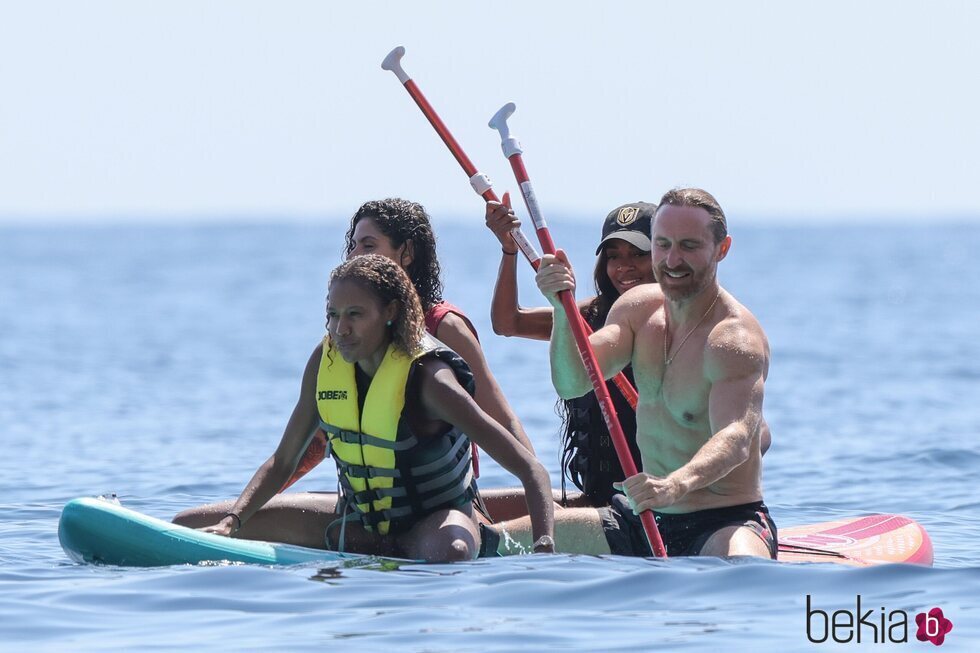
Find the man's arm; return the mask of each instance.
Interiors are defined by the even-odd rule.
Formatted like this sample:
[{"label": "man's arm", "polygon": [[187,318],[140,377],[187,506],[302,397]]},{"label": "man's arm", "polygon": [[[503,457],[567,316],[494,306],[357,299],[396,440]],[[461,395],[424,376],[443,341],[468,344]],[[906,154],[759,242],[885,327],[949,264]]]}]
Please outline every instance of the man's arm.
[{"label": "man's arm", "polygon": [[[574,294],[575,282],[573,271],[563,250],[558,250],[557,256],[545,255],[535,277],[538,287],[555,310],[550,347],[550,356],[553,385],[561,398],[569,399],[581,396],[594,389],[584,366],[558,294],[565,289]],[[603,378],[610,378],[624,368],[631,360],[633,343],[633,330],[629,321],[630,308],[635,300],[623,301],[629,293],[619,299],[609,313],[605,326],[592,334],[589,338]]]},{"label": "man's arm", "polygon": [[685,493],[706,487],[723,478],[749,458],[762,413],[765,360],[761,350],[751,346],[728,345],[714,346],[709,345],[705,360],[712,386],[709,395],[709,421],[713,435],[694,456],[691,461],[670,475],[676,477]]}]

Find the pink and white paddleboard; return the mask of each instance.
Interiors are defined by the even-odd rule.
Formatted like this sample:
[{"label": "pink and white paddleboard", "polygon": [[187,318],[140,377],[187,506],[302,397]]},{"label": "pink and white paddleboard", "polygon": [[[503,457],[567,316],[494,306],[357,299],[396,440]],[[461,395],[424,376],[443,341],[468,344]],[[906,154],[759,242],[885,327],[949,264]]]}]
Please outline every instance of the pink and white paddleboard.
[{"label": "pink and white paddleboard", "polygon": [[910,518],[898,515],[876,514],[864,516],[847,518],[815,524],[789,527],[779,530],[779,561],[795,563],[804,562],[827,562],[855,566],[868,566],[891,563],[907,563],[931,566],[933,562],[933,548],[930,538],[922,526]]}]

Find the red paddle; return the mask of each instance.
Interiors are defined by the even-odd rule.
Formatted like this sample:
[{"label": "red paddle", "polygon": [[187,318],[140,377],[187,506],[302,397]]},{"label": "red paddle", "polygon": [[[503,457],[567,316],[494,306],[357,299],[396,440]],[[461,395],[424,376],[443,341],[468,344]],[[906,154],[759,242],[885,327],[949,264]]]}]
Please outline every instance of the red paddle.
[{"label": "red paddle", "polygon": [[[621,465],[627,478],[638,474],[628,445],[590,343],[583,319],[570,291],[561,291],[559,296],[582,360],[592,384]],[[510,135],[507,119],[512,115],[516,108],[513,103],[508,103],[497,112],[489,122],[489,126],[499,132],[503,151],[510,163],[524,198],[527,209],[534,223],[540,245],[546,254],[556,254],[555,246],[539,206],[521,156],[522,150],[516,138]],[[653,553],[659,557],[666,557],[666,552],[652,512],[644,511],[640,516]]]},{"label": "red paddle", "polygon": [[[467,175],[475,192],[480,195],[487,201],[499,201],[488,176],[478,171],[412,79],[407,74],[401,65],[401,60],[405,53],[405,47],[399,46],[391,51],[382,62],[382,69],[392,71],[404,86]],[[511,235],[518,247],[536,270],[539,264],[540,256],[518,227],[512,231]]]},{"label": "red paddle", "polygon": [[[382,63],[382,68],[393,72],[409,93],[467,175],[474,190],[487,201],[499,201],[487,176],[477,170],[413,80],[407,75],[400,62],[405,53],[405,48],[399,45],[387,55]],[[515,243],[533,268],[537,270],[540,264],[540,256],[518,226],[510,232]],[[620,373],[612,380],[635,411],[637,403],[637,393],[624,374]],[[583,323],[585,329],[591,332],[590,326]]]}]

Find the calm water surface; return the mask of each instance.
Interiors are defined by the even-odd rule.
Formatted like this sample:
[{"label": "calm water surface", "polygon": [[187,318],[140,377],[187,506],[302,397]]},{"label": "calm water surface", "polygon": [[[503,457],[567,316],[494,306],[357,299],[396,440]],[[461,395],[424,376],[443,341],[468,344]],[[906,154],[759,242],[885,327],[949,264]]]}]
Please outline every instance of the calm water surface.
[{"label": "calm water surface", "polygon": [[[900,512],[921,522],[933,537],[937,564],[931,569],[897,566],[858,570],[822,565],[792,566],[757,561],[600,559],[582,556],[532,556],[450,565],[345,568],[232,566],[126,569],[75,565],[61,551],[55,532],[60,509],[70,498],[114,492],[130,507],[164,518],[189,505],[235,496],[278,440],[296,395],[304,362],[322,334],[326,277],[340,258],[343,225],[97,227],[0,227],[0,428],[6,452],[0,463],[0,651],[265,650],[322,651],[366,647],[408,651],[633,650],[852,650],[858,644],[809,644],[806,635],[805,598],[822,610],[854,609],[858,593],[865,608],[919,612],[938,605],[955,625],[941,650],[975,651],[980,641],[980,532],[976,486],[980,464],[980,226],[735,227],[735,247],[720,269],[721,281],[757,315],[769,334],[773,355],[765,407],[775,438],[765,466],[766,499],[780,527],[869,512]],[[483,228],[437,224],[448,298],[468,310],[481,332],[489,360],[558,485],[558,438],[545,344],[492,336],[486,311],[499,251]],[[554,231],[585,278],[591,266],[594,226],[559,225]],[[325,465],[301,483],[300,489],[333,489],[336,475]],[[512,485],[515,481],[484,456],[482,486]],[[913,638],[906,644],[872,646],[876,650],[932,650]],[[522,298],[539,302],[527,269],[522,269]]]}]

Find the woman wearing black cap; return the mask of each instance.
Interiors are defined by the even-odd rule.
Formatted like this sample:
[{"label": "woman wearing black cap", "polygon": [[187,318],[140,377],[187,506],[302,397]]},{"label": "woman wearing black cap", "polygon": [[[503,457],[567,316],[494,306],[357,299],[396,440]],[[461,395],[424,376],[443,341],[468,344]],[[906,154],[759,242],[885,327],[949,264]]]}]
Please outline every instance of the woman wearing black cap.
[{"label": "woman wearing black cap", "polygon": [[[637,285],[656,282],[651,259],[650,227],[657,205],[645,202],[634,202],[618,207],[608,214],[603,224],[594,273],[596,296],[579,302],[579,308],[586,321],[594,330],[602,326],[612,305],[620,295]],[[624,476],[594,394],[563,402],[562,505],[601,507],[609,503],[613,493],[612,483],[623,480]],[[549,307],[524,308],[519,305],[516,272],[517,249],[508,232],[521,224],[506,203],[488,202],[485,222],[501,243],[502,257],[492,302],[491,315],[493,329],[498,335],[515,336],[548,341],[552,330],[553,310]],[[636,421],[635,412],[612,382],[608,382],[609,390],[636,464],[641,467],[639,451],[636,445]],[[495,519],[508,519],[517,515],[504,510],[504,506],[520,510],[525,504],[516,490],[511,501],[505,501],[505,491],[491,491],[492,498],[487,502]],[[565,490],[566,475],[583,493],[567,496]],[[628,379],[633,382],[631,367],[624,370]]]}]

